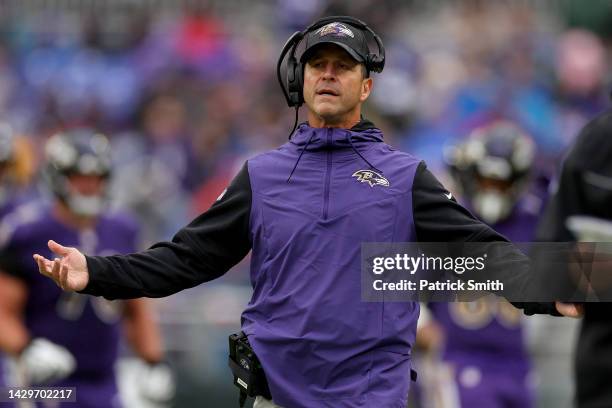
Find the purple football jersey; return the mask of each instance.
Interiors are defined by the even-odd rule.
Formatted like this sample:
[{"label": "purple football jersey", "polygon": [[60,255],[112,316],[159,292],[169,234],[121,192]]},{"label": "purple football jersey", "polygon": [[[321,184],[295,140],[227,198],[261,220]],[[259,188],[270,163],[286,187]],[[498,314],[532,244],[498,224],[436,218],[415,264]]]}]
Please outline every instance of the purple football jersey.
[{"label": "purple football jersey", "polygon": [[[442,359],[450,364],[449,385],[441,385],[438,392],[450,401],[453,406],[469,407],[479,405],[494,407],[529,407],[532,403],[532,394],[526,385],[529,368],[529,362],[523,339],[521,324],[521,311],[515,308],[505,300],[491,296],[481,298],[472,302],[432,303],[429,307],[437,323],[442,327],[446,339]],[[516,208],[509,218],[491,227],[514,242],[530,242],[533,238],[535,226],[537,225],[537,205],[523,201]]]},{"label": "purple football jersey", "polygon": [[36,199],[39,193],[35,188],[31,188],[20,190],[8,186],[0,196],[0,220],[1,220],[10,213],[20,206],[21,206]]},{"label": "purple football jersey", "polygon": [[519,243],[524,242],[529,242],[533,241],[535,235],[535,231],[538,221],[538,217],[542,204],[541,198],[533,194],[529,194],[522,199],[508,218],[490,226],[494,229],[509,239],[510,241]]},{"label": "purple football jersey", "polygon": [[[57,257],[46,247],[49,238],[68,246],[74,246],[86,253],[104,255],[134,252],[137,233],[136,224],[128,217],[120,215],[103,215],[92,230],[79,231],[60,222],[48,206],[29,204],[20,208],[5,218],[1,232],[2,258],[11,260],[3,267],[8,273],[25,281],[28,287],[29,293],[24,315],[26,325],[32,337],[42,337],[67,348],[75,357],[77,364],[75,372],[60,385],[66,386],[87,383],[114,384],[114,364],[118,354],[119,334],[119,322],[122,306],[122,302],[113,302],[80,294],[61,291],[53,281],[41,275],[32,257],[32,253],[38,253],[50,259]],[[105,398],[106,403],[117,390],[113,387],[89,387],[105,391],[98,398]],[[95,400],[84,386],[76,395]],[[99,405],[86,404],[79,398],[80,406],[95,407]]]},{"label": "purple football jersey", "polygon": [[[4,201],[5,202],[0,203],[0,221],[7,215],[14,210],[17,204],[16,200],[9,199]],[[7,386],[7,382],[5,377],[7,376],[6,370],[7,372],[6,362],[1,352],[0,353],[0,388]],[[13,407],[13,404],[6,403],[0,402],[0,408],[9,408]]]},{"label": "purple football jersey", "polygon": [[[521,324],[521,312],[502,299],[482,298],[476,301],[468,303],[463,302],[449,303],[431,303],[430,308],[434,317],[444,330],[447,340],[444,352],[444,359],[460,358],[467,354],[475,358],[494,359],[506,358],[514,360],[522,359],[526,362],[522,365],[527,368],[526,354],[523,343]],[[513,242],[528,242],[532,240],[534,229],[537,224],[537,213],[521,202],[508,219],[491,226]]]}]

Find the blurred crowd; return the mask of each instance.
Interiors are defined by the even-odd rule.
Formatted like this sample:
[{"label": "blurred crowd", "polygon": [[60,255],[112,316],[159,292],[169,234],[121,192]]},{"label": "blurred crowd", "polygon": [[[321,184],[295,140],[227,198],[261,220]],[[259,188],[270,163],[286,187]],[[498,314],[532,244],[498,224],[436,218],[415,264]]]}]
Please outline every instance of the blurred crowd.
[{"label": "blurred crowd", "polygon": [[[113,204],[133,211],[142,223],[141,247],[171,236],[176,230],[212,204],[247,157],[284,143],[292,126],[293,111],[286,107],[276,80],[275,69],[279,51],[288,36],[323,15],[350,15],[363,19],[383,38],[388,62],[382,75],[374,77],[374,91],[365,108],[366,116],[385,132],[386,142],[423,158],[435,174],[445,180],[444,151],[476,128],[499,119],[511,121],[534,139],[536,147],[536,176],[544,189],[581,126],[608,105],[608,94],[612,5],[605,1],[544,3],[528,2],[444,1],[433,2],[312,0],[176,2],[175,6],[156,7],[157,2],[116,0],[77,6],[59,1],[48,7],[0,7],[0,120],[8,122],[21,137],[25,165],[21,184],[36,188],[43,142],[56,131],[79,126],[97,127],[109,137],[114,153]],[[167,342],[169,349],[198,352],[193,368],[203,380],[225,382],[225,336],[238,327],[240,311],[248,299],[248,280],[243,262],[237,272],[206,288],[193,288],[191,297],[174,297],[159,303],[166,328],[174,334]]]},{"label": "blurred crowd", "polygon": [[517,5],[473,1],[459,2],[407,3],[388,1],[375,3],[312,0],[272,2],[244,5],[240,2],[220,7],[202,2],[158,10],[143,2],[108,2],[102,7],[60,7],[32,10],[8,9],[0,15],[0,115],[36,146],[57,130],[84,125],[97,127],[111,137],[115,152],[117,204],[135,209],[148,223],[143,245],[167,237],[188,219],[209,206],[241,161],[259,151],[279,145],[286,139],[293,118],[279,91],[274,68],[282,42],[295,30],[303,27],[320,15],[349,14],[363,18],[384,38],[388,59],[384,74],[375,78],[374,92],[366,113],[385,133],[389,142],[424,158],[432,169],[442,171],[442,146],[467,136],[471,129],[497,119],[513,120],[536,140],[543,172],[549,172],[582,125],[607,105],[607,40],[586,28],[569,27],[562,9],[544,11]]}]

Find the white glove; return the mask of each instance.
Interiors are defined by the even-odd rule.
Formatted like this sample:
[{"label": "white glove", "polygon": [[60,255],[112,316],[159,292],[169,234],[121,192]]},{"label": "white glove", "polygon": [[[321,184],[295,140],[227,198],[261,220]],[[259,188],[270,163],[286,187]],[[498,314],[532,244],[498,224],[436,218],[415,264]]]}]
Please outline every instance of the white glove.
[{"label": "white glove", "polygon": [[567,218],[566,223],[567,228],[576,236],[577,240],[585,242],[612,242],[612,221],[605,219],[588,216],[576,215]]},{"label": "white glove", "polygon": [[141,375],[139,376],[138,385],[141,394],[145,400],[160,404],[168,404],[174,396],[175,392],[175,386],[174,375],[169,365],[165,363],[149,364],[143,362]]},{"label": "white glove", "polygon": [[17,360],[18,367],[28,383],[32,385],[47,384],[55,382],[68,377],[76,368],[76,361],[73,355],[65,348],[49,341],[43,338],[36,338],[26,347]]},{"label": "white glove", "polygon": [[149,364],[141,360],[133,358],[127,358],[119,361],[118,366],[118,383],[122,401],[124,405],[133,408],[157,408],[170,406],[175,393],[175,386],[174,375],[170,367],[166,363]]}]

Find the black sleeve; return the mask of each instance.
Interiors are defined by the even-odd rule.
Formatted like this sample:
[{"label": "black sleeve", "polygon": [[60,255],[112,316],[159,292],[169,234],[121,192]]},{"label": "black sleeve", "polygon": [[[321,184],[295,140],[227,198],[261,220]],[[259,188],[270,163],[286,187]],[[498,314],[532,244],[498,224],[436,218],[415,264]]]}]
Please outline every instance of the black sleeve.
[{"label": "black sleeve", "polygon": [[221,276],[246,256],[252,246],[249,226],[252,195],[247,164],[245,163],[224,194],[206,211],[177,233],[170,242],[161,242],[142,252],[127,255],[109,256],[105,257],[87,256],[87,264],[90,276],[89,284],[81,293],[102,296],[108,299],[121,299],[141,297],[163,297]]},{"label": "black sleeve", "polygon": [[[458,203],[427,168],[424,162],[421,162],[417,169],[413,184],[413,215],[417,239],[421,242],[510,242],[506,238],[475,217],[466,209]],[[541,303],[523,302],[511,302],[516,307],[522,309],[526,315],[539,314],[546,314],[559,315],[554,304],[550,302]],[[508,257],[519,259],[525,256],[517,250],[513,253],[509,253]]]},{"label": "black sleeve", "polygon": [[508,241],[505,237],[474,217],[470,212],[458,203],[427,168],[423,161],[418,166],[414,179],[412,196],[413,202],[413,214],[417,239],[421,242],[460,242],[464,241],[481,242]]},{"label": "black sleeve", "polygon": [[581,172],[574,168],[572,161],[566,161],[563,166],[560,178],[554,182],[555,187],[552,195],[546,207],[538,226],[536,233],[536,240],[543,242],[554,242],[575,241],[576,239],[566,226],[566,219],[571,215],[580,213],[582,208],[586,207],[582,202],[582,193],[580,192],[581,180]]}]

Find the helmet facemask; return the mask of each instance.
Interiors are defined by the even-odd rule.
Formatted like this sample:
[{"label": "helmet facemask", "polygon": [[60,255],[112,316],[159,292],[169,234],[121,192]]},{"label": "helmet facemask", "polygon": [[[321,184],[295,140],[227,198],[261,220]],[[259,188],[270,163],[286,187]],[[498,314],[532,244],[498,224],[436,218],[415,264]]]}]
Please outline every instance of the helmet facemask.
[{"label": "helmet facemask", "polygon": [[111,166],[110,148],[106,137],[88,130],[79,130],[53,135],[46,145],[47,164],[45,174],[48,184],[56,198],[65,204],[71,212],[78,216],[85,217],[97,217],[105,208],[108,201],[108,182]]}]

